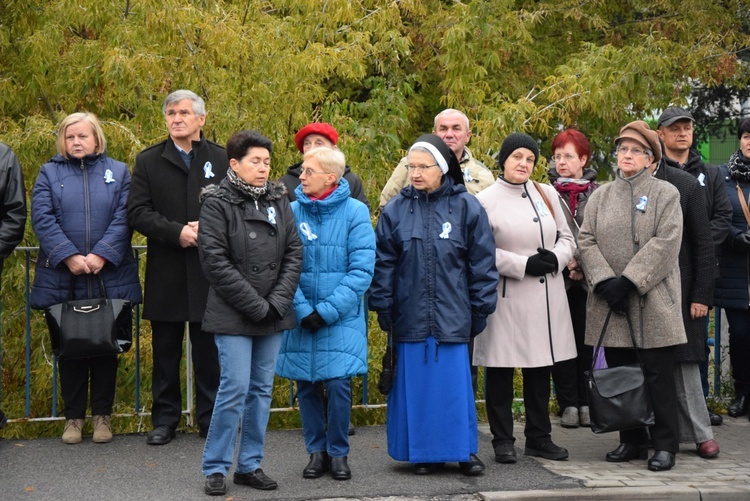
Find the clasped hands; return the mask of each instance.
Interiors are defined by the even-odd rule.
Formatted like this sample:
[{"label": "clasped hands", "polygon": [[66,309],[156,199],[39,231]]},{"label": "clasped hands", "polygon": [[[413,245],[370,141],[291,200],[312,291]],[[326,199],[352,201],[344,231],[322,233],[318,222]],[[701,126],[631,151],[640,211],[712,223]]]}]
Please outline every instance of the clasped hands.
[{"label": "clasped hands", "polygon": [[89,253],[89,254],[85,256],[78,254],[72,255],[65,259],[64,262],[73,275],[88,274],[98,274],[106,263],[105,259],[97,255]]}]

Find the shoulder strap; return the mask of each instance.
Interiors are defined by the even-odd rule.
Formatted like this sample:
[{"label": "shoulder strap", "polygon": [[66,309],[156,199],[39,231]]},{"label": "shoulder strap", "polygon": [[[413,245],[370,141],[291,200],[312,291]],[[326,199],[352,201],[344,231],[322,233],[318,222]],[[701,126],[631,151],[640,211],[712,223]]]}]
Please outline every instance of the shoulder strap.
[{"label": "shoulder strap", "polygon": [[[592,374],[593,372],[601,345],[606,333],[609,322],[613,311],[610,309],[603,325],[602,330],[593,354],[591,368]],[[634,351],[635,351],[637,360],[640,365],[642,364],[636,342],[632,323],[629,312],[625,314]]]},{"label": "shoulder strap", "polygon": [[749,227],[750,225],[750,212],[747,201],[741,188],[736,181],[736,187],[740,204],[746,220]]},{"label": "shoulder strap", "polygon": [[555,214],[555,213],[553,208],[548,198],[545,193],[542,189],[540,185],[537,181],[532,181],[533,184],[541,196],[545,204],[554,218]]}]

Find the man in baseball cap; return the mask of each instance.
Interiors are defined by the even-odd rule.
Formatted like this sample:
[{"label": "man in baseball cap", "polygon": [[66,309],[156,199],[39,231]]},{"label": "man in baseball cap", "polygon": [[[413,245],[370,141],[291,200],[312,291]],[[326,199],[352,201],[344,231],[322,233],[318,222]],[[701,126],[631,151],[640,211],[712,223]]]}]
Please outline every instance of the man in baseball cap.
[{"label": "man in baseball cap", "polygon": [[[664,155],[660,165],[676,168],[684,171],[696,178],[706,201],[711,236],[716,250],[726,238],[730,229],[732,212],[723,181],[717,168],[703,162],[700,154],[693,146],[694,118],[690,112],[680,107],[670,106],[660,115],[657,122],[657,132],[664,145]],[[702,388],[704,397],[708,395],[708,380],[707,375],[709,350],[706,344],[704,359],[700,363],[700,372]],[[713,412],[709,411],[711,425],[720,425],[723,421],[721,416]],[[702,326],[704,339],[707,339],[707,323]]]}]

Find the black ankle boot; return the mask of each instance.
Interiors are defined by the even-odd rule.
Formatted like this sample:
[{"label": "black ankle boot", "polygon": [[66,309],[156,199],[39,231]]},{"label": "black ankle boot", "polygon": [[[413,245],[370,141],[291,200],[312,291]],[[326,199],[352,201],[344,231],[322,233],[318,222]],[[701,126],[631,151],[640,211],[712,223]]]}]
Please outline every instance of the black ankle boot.
[{"label": "black ankle boot", "polygon": [[328,457],[327,453],[322,451],[313,453],[310,456],[310,461],[303,471],[303,478],[319,478],[328,470]]},{"label": "black ankle boot", "polygon": [[644,460],[647,459],[648,449],[648,445],[634,445],[621,443],[617,448],[606,455],[606,461],[611,462],[626,462],[635,459],[640,459]]}]

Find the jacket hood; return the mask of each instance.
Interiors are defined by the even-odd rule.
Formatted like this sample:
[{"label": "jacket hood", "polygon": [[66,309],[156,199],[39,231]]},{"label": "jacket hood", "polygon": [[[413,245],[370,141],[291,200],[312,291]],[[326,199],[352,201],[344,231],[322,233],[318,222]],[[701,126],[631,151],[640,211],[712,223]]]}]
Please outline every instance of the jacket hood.
[{"label": "jacket hood", "polygon": [[[210,197],[215,197],[230,203],[237,204],[244,203],[249,197],[245,196],[225,178],[218,184],[214,184],[207,186],[201,190],[199,197],[200,204]],[[285,197],[287,193],[287,189],[285,185],[278,181],[267,181],[267,189],[265,194],[261,197],[270,200],[276,200]]]},{"label": "jacket hood", "polygon": [[82,159],[86,165],[90,165],[94,163],[100,159],[106,157],[106,152],[100,153],[87,155],[80,159],[70,159],[59,154],[57,154],[50,159],[47,163],[60,164],[67,164],[80,165]]},{"label": "jacket hood", "polygon": [[341,177],[338,186],[329,196],[322,200],[313,201],[303,192],[301,183],[295,190],[295,194],[297,198],[297,202],[302,206],[309,207],[316,203],[320,207],[333,207],[345,202],[350,196],[350,190],[348,181],[345,178]]}]

